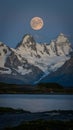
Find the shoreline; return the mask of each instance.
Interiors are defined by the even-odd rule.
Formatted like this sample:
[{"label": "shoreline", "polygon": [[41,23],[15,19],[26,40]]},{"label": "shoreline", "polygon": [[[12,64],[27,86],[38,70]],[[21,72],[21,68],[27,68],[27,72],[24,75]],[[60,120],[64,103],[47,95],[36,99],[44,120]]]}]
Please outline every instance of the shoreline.
[{"label": "shoreline", "polygon": [[57,112],[55,113],[60,112],[72,112],[73,114],[73,110],[59,110],[61,109],[57,110],[51,110],[39,112],[33,112],[22,109],[9,107],[0,107],[0,115],[2,111],[3,112],[5,113],[6,112],[15,112],[13,113],[17,112],[28,113],[34,114],[32,113],[44,113],[49,112],[49,113],[53,112]]},{"label": "shoreline", "polygon": [[[20,109],[16,109],[5,107],[0,107],[0,127],[1,129],[10,130],[10,129],[12,130],[16,130],[20,128],[21,130],[25,129],[26,130],[26,129],[30,130],[30,127],[32,129],[31,130],[35,130],[31,127],[36,126],[36,128],[34,129],[39,130],[39,127],[41,127],[40,130],[41,130],[41,128],[45,126],[45,123],[48,127],[48,130],[49,130],[50,127],[52,129],[50,130],[54,130],[54,127],[52,127],[56,125],[60,126],[59,125],[63,126],[62,125],[66,127],[67,124],[68,126],[68,124],[72,126],[69,126],[73,128],[73,110],[55,110],[51,111],[37,112],[32,112]],[[59,130],[59,127],[58,128]]]}]

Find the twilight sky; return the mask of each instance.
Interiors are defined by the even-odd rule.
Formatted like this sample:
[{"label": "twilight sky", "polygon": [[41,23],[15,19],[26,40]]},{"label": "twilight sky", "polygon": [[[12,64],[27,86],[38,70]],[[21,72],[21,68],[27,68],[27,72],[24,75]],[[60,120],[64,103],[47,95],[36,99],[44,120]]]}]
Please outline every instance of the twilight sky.
[{"label": "twilight sky", "polygon": [[[36,41],[39,42],[45,42],[49,43],[51,41],[49,40],[55,39],[57,35],[61,32],[69,36],[70,41],[73,45],[73,0],[0,0],[0,41],[4,42],[5,43],[9,46],[12,47],[16,47],[16,46],[21,40],[24,35],[28,33],[29,34],[33,35]],[[44,27],[40,30],[33,30],[30,26],[30,22],[31,18],[35,17],[36,16],[40,17],[43,19],[44,23]]]}]

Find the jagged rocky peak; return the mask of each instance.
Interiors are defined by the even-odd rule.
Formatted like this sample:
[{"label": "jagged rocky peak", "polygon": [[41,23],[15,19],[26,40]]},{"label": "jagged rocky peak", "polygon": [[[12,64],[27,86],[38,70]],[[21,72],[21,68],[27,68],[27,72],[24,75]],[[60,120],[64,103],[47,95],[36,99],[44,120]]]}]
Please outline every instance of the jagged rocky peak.
[{"label": "jagged rocky peak", "polygon": [[54,51],[56,55],[60,56],[64,55],[68,55],[73,51],[71,45],[67,36],[66,36],[62,33],[60,33],[60,34],[56,39],[51,41],[50,46],[53,51],[53,53]]},{"label": "jagged rocky peak", "polygon": [[28,34],[24,35],[24,36],[22,40],[22,43],[28,43],[33,44],[31,43],[36,43],[32,35]]},{"label": "jagged rocky peak", "polygon": [[27,47],[32,49],[35,50],[36,48],[36,43],[32,35],[28,34],[27,34],[23,36],[22,40],[18,46],[18,48],[24,46],[22,47]]},{"label": "jagged rocky peak", "polygon": [[57,37],[56,42],[57,43],[69,43],[68,37],[66,36],[62,33],[59,33],[61,34]]}]

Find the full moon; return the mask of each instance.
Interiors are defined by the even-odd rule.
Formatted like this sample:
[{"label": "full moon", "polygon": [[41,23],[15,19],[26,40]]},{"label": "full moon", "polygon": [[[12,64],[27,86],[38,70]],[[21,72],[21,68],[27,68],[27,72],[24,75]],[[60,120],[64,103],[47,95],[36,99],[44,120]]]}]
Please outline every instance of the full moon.
[{"label": "full moon", "polygon": [[44,24],[42,18],[38,17],[33,17],[30,22],[31,28],[35,30],[39,30],[42,29],[42,28]]}]

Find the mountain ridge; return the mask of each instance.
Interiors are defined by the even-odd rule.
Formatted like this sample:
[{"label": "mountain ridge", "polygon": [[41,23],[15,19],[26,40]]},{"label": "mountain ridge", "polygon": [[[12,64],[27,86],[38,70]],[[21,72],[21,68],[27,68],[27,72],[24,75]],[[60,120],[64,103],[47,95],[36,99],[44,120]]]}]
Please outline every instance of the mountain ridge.
[{"label": "mountain ridge", "polygon": [[64,63],[71,58],[70,52],[71,53],[73,51],[70,43],[68,39],[65,35],[61,33],[55,40],[52,40],[50,44],[40,44],[35,41],[32,35],[28,34],[24,35],[22,39],[15,49],[11,48],[10,48],[1,42],[0,43],[0,76],[0,80],[4,81],[4,78],[2,80],[2,77],[6,77],[5,79],[11,77],[11,79],[19,79],[25,84],[34,84],[37,80],[38,82],[40,78],[44,77],[52,72],[56,71],[58,69],[63,66]]},{"label": "mountain ridge", "polygon": [[54,72],[51,73],[44,78],[42,78],[44,79],[39,81],[41,82],[47,82],[45,83],[49,82],[47,83],[52,82],[59,83],[59,84],[64,86],[65,87],[73,87],[73,56],[67,61],[66,61],[64,65],[60,68]]}]

